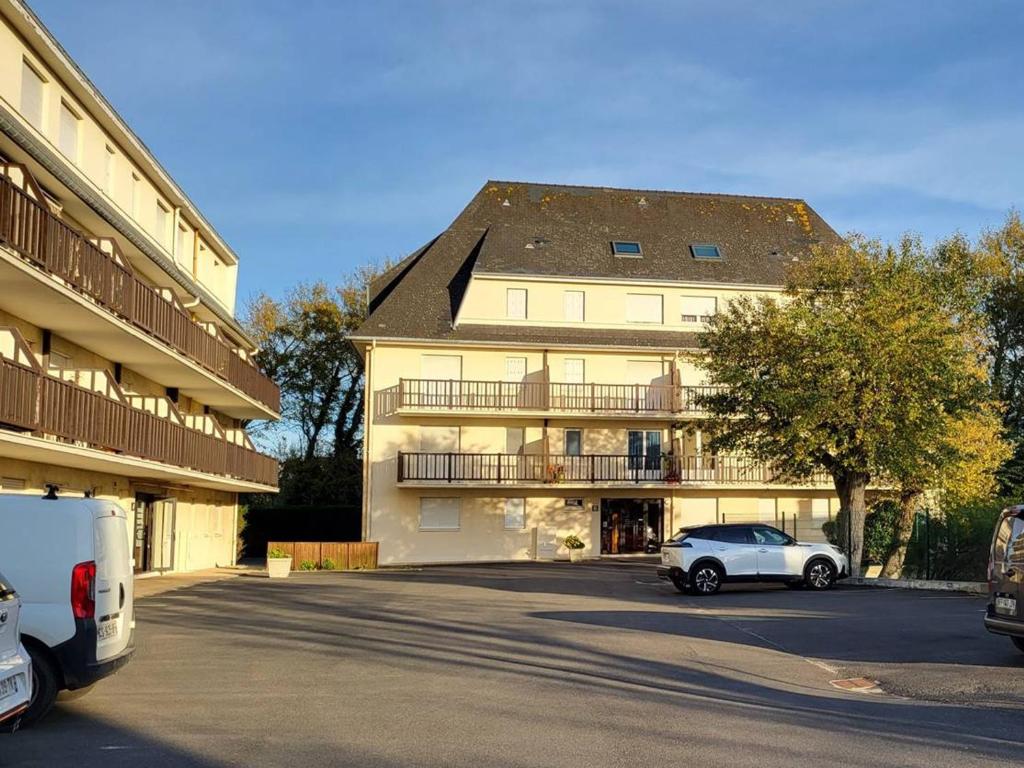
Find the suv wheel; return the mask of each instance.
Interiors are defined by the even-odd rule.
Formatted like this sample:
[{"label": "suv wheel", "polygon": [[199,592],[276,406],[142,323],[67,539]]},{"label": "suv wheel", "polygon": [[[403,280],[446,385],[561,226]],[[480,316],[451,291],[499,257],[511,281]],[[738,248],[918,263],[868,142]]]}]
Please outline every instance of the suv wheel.
[{"label": "suv wheel", "polygon": [[1018,650],[1024,653],[1024,637],[1011,637],[1011,640]]},{"label": "suv wheel", "polygon": [[699,595],[709,595],[717,593],[721,586],[722,576],[719,568],[710,563],[700,565],[690,573],[690,585],[693,592]]},{"label": "suv wheel", "polygon": [[807,587],[813,590],[825,590],[831,588],[835,580],[836,574],[836,569],[831,563],[825,560],[819,559],[811,562],[807,567],[805,573],[805,583]]},{"label": "suv wheel", "polygon": [[673,572],[670,577],[673,584],[678,591],[682,593],[687,594],[689,591],[685,576],[680,572]]}]

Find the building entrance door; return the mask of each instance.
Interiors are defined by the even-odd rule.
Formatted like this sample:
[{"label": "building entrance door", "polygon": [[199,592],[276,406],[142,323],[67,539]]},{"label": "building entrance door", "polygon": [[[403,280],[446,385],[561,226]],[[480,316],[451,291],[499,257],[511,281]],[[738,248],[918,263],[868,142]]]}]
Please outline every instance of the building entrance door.
[{"label": "building entrance door", "polygon": [[135,518],[133,542],[133,553],[135,564],[134,573],[171,570],[174,565],[175,500],[157,497],[151,494],[137,493],[135,504]]},{"label": "building entrance door", "polygon": [[662,499],[602,499],[601,510],[601,554],[618,554],[643,553],[653,549],[663,539],[664,503]]}]

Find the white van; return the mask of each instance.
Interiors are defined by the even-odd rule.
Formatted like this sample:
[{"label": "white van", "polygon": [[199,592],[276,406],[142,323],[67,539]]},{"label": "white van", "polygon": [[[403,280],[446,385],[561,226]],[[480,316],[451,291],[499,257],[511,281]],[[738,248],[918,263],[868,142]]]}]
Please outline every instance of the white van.
[{"label": "white van", "polygon": [[87,498],[57,499],[53,493],[44,498],[22,495],[0,494],[0,568],[15,587],[21,599],[21,638],[33,660],[33,684],[32,701],[22,720],[23,725],[36,721],[50,710],[60,689],[83,689],[113,672],[128,661],[134,649],[133,579],[127,515],[117,503]]}]

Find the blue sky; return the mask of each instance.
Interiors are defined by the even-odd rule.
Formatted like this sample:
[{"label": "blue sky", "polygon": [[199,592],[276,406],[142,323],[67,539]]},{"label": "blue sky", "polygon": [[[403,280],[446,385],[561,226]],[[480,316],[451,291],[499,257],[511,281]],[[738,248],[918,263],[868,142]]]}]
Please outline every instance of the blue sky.
[{"label": "blue sky", "polygon": [[1024,65],[1024,5],[1012,0],[973,3],[932,0],[885,2],[595,1],[273,2],[266,0],[89,0],[29,0],[36,12],[241,255],[239,302],[260,289],[278,294],[301,279],[338,279],[359,263],[402,256],[444,228],[487,178],[803,197],[839,231],[857,230],[887,239],[911,229],[929,241],[958,229],[972,236],[1024,201],[1024,105],[1019,91]]}]

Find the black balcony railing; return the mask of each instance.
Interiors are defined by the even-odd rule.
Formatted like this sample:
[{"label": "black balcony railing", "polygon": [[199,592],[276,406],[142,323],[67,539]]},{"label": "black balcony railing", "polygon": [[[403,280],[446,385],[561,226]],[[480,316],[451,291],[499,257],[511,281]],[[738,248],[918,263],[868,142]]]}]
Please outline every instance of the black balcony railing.
[{"label": "black balcony railing", "polygon": [[[768,484],[793,482],[781,478],[769,465],[744,456],[651,456],[615,454],[563,455],[484,453],[444,453],[398,452],[398,482],[414,482],[512,484],[564,483],[579,484],[632,484],[649,483],[682,484],[710,483],[721,484]],[[826,473],[819,473],[810,478],[794,484],[827,484],[831,481]]]},{"label": "black balcony railing", "polygon": [[675,386],[668,384],[623,384],[567,383],[536,381],[509,382],[495,381],[413,379],[402,378],[397,386],[378,392],[382,414],[400,409],[440,411],[537,411],[606,414],[668,414],[700,412],[699,397],[723,390],[719,387],[699,386]]}]

